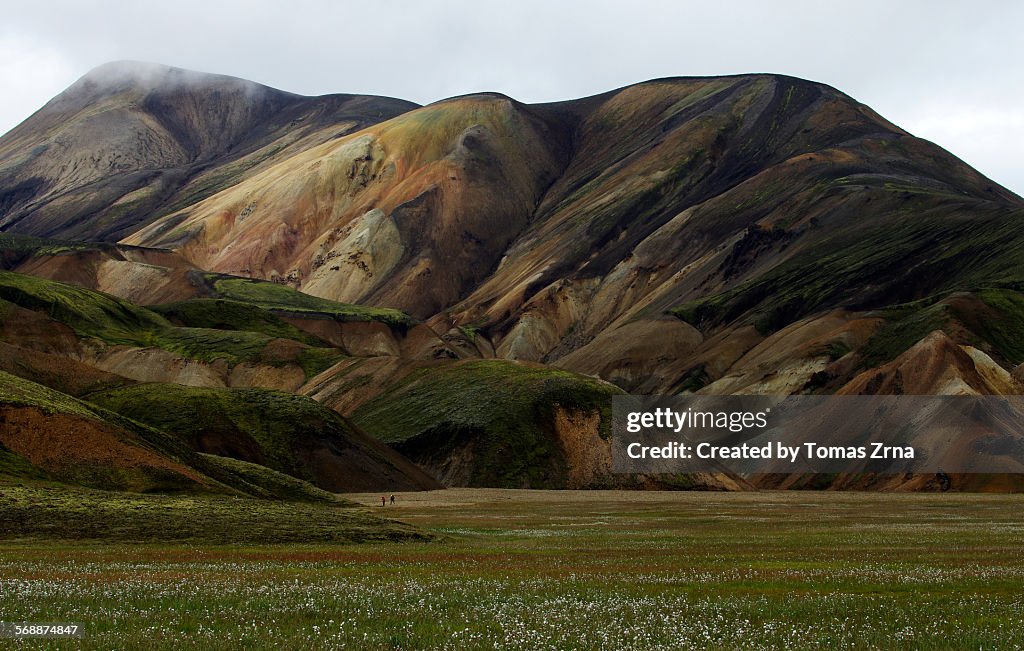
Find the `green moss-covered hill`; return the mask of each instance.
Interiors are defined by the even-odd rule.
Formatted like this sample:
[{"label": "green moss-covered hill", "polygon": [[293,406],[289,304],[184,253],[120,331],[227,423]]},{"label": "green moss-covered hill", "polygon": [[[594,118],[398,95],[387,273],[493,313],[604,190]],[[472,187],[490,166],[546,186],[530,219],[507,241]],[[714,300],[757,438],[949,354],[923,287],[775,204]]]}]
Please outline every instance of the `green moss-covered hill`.
[{"label": "green moss-covered hill", "polygon": [[[246,362],[276,366],[292,365],[300,367],[307,377],[314,376],[342,357],[342,351],[286,325],[272,314],[259,307],[232,302],[204,301],[179,303],[150,310],[113,296],[70,284],[52,281],[12,272],[0,271],[0,301],[39,313],[69,328],[81,338],[95,340],[105,345],[161,349],[178,356],[204,362],[222,361],[230,365]],[[163,316],[161,312],[178,322],[196,325],[176,325]],[[294,341],[293,345],[274,345],[281,340]]]},{"label": "green moss-covered hill", "polygon": [[[332,491],[373,490],[410,490],[435,487],[436,483],[391,449],[359,432],[340,416],[304,396],[258,388],[226,389],[191,387],[175,384],[141,384],[101,368],[104,351],[122,349],[165,351],[179,358],[226,368],[245,363],[256,369],[296,368],[300,376],[312,377],[345,356],[343,351],[283,321],[274,312],[254,304],[222,299],[195,299],[148,309],[106,293],[22,274],[0,271],[0,407],[5,410],[0,436],[5,437],[4,466],[12,476],[37,477],[104,489],[238,491],[264,497],[324,497],[328,494],[310,484]],[[166,358],[141,356],[134,364],[161,366]],[[146,369],[128,368],[126,374]]]},{"label": "green moss-covered hill", "polygon": [[177,436],[128,418],[97,405],[0,371],[0,477],[57,482],[95,488],[136,492],[172,491],[241,494],[262,498],[333,502],[333,496],[307,483],[260,465],[197,453]]},{"label": "green moss-covered hill", "polygon": [[[606,439],[610,436],[611,396],[621,391],[612,385],[570,372],[501,360],[478,360],[422,368],[383,390],[380,396],[355,411],[353,421],[374,436],[386,441],[451,485],[506,487],[560,488],[571,484],[576,465],[607,456]],[[600,466],[580,483],[596,485],[610,482],[607,468]]]},{"label": "green moss-covered hill", "polygon": [[77,539],[143,542],[172,541],[217,543],[350,542],[393,540],[425,540],[431,537],[409,526],[376,518],[308,482],[252,462],[193,451],[180,437],[142,424],[95,405],[0,371],[0,539]]},{"label": "green moss-covered hill", "polygon": [[263,389],[226,389],[189,387],[172,384],[143,384],[89,395],[90,401],[122,415],[166,432],[196,451],[251,462],[307,481],[328,491],[417,490],[438,486],[424,473],[385,445],[359,431],[337,414],[305,396]]}]

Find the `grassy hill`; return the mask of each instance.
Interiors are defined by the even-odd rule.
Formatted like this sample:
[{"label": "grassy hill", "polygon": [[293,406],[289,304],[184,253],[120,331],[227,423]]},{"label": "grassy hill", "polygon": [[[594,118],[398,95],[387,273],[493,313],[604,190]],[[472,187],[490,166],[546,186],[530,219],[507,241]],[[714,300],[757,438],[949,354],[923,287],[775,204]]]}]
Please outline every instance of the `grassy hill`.
[{"label": "grassy hill", "polygon": [[406,329],[414,323],[414,318],[399,310],[341,303],[301,292],[287,285],[260,280],[213,274],[206,274],[205,279],[211,293],[221,298],[258,307],[271,312],[278,312],[301,316],[327,316],[339,321],[377,321],[397,329]]},{"label": "grassy hill", "polygon": [[[48,478],[68,483],[99,488],[129,490],[140,492],[159,490],[187,490],[231,492],[231,488],[205,475],[200,468],[205,465],[186,445],[158,430],[147,427],[89,403],[12,375],[0,371],[0,411],[3,415],[0,437],[7,458],[6,471],[14,476]],[[20,458],[15,462],[10,455]]]},{"label": "grassy hill", "polygon": [[[0,270],[0,300],[44,314],[57,322],[65,324],[81,337],[98,340],[109,345],[159,348],[183,357],[208,362],[223,360],[230,365],[247,362],[275,365],[294,364],[300,366],[308,377],[312,377],[334,363],[343,356],[342,352],[285,324],[272,315],[252,306],[198,302],[187,302],[158,308],[181,323],[195,323],[197,327],[176,326],[158,312],[103,293],[72,285]],[[284,348],[270,345],[277,339],[293,339],[297,345]]]},{"label": "grassy hill", "polygon": [[198,389],[174,385],[141,385],[95,394],[85,401],[0,371],[0,475],[9,478],[45,480],[100,489],[139,492],[176,491],[237,494],[277,500],[333,502],[334,496],[313,484],[335,491],[374,490],[418,490],[438,485],[398,454],[354,429],[339,416],[305,397],[265,390]]},{"label": "grassy hill", "polygon": [[108,409],[166,432],[194,450],[252,462],[307,481],[330,491],[386,490],[413,490],[436,487],[435,483],[390,449],[360,432],[340,416],[308,397],[264,389],[223,389],[192,387],[170,384],[143,384],[88,395],[89,400]]},{"label": "grassy hill", "polygon": [[611,396],[620,392],[616,387],[592,378],[560,370],[499,360],[477,360],[422,368],[383,390],[380,396],[359,408],[353,415],[353,421],[374,436],[391,443],[410,458],[440,474],[452,475],[448,483],[479,486],[514,487],[564,487],[570,472],[565,435],[556,425],[560,414],[584,415],[588,435],[599,443],[592,452],[599,453],[600,439],[610,436]]}]

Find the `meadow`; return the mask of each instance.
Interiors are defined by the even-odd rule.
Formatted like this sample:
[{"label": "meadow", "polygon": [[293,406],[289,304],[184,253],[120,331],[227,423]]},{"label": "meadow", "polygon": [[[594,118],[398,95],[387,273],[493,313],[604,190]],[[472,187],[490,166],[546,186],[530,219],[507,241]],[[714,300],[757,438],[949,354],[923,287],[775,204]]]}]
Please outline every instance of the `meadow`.
[{"label": "meadow", "polygon": [[[380,507],[380,495],[344,495],[369,516],[386,515],[437,535],[403,542],[235,544],[189,541],[172,544],[18,539],[0,543],[0,619],[7,621],[77,621],[85,625],[85,637],[77,641],[24,641],[22,648],[215,649],[219,648],[472,649],[543,649],[830,648],[1024,648],[1024,495],[767,492],[731,494],[721,493],[451,489],[398,495],[396,506]],[[315,509],[301,515],[314,521]]]}]

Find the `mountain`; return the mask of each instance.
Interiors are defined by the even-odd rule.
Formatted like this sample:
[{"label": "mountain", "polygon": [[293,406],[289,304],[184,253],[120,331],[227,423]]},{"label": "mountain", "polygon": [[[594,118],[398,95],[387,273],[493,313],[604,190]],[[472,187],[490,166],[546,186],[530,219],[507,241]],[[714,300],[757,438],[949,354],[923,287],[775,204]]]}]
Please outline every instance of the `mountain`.
[{"label": "mountain", "polygon": [[414,103],[366,96],[334,95],[315,98],[302,97],[239,79],[138,62],[114,62],[91,71],[2,138],[0,152],[0,229],[36,235],[62,238],[116,240],[175,206],[186,206],[238,181],[274,160],[414,108]]},{"label": "mountain", "polygon": [[[0,277],[0,297],[12,305],[0,319],[0,367],[16,374],[47,370],[46,382],[72,392],[121,391],[134,382],[167,382],[195,387],[275,389],[311,397],[452,485],[556,486],[651,485],[649,478],[614,478],[605,467],[607,424],[600,405],[613,393],[1016,393],[1024,376],[1024,201],[934,144],[913,136],[835,88],[782,75],[658,79],[578,100],[530,105],[493,92],[462,96],[420,107],[400,100],[342,95],[306,98],[231,78],[121,62],[92,71],[0,141],[0,265],[14,273]],[[724,477],[697,478],[705,488],[744,488],[747,480]],[[74,383],[52,369],[60,358],[80,369]],[[932,485],[916,480],[884,487]],[[786,485],[819,486],[815,478]],[[842,478],[836,486],[867,486]]]}]

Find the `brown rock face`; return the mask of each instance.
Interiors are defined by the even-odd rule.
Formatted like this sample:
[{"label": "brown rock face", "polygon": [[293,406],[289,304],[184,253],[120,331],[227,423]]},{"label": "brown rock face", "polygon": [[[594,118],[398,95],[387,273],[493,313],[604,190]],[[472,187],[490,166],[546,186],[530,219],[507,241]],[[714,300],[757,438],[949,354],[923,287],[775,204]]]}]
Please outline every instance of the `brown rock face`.
[{"label": "brown rock face", "polygon": [[568,469],[567,488],[582,488],[601,484],[611,473],[610,443],[599,436],[600,413],[574,412],[559,408],[555,411],[554,428],[563,449]]}]

